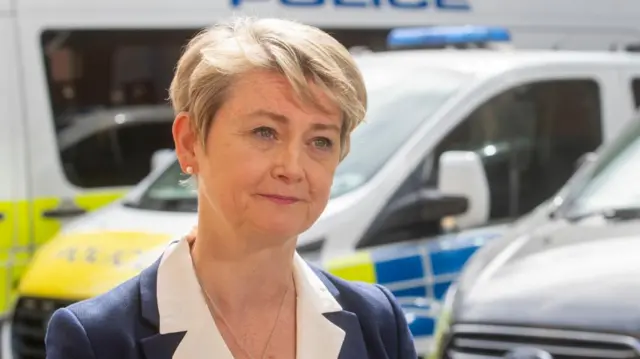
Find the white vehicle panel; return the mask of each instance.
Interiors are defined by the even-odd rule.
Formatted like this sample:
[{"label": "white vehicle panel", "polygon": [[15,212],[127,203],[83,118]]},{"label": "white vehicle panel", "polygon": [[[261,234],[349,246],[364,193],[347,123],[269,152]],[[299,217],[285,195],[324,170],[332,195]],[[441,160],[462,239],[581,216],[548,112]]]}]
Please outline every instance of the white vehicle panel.
[{"label": "white vehicle panel", "polygon": [[42,51],[40,47],[40,29],[28,26],[25,22],[20,22],[22,59],[24,67],[30,71],[24,71],[25,92],[28,96],[27,100],[29,105],[26,109],[26,123],[30,146],[29,157],[28,161],[31,165],[31,173],[30,177],[32,196],[39,197],[50,195],[63,196],[71,196],[75,193],[64,178],[61,167],[55,135],[56,133],[53,125],[52,116],[47,90],[47,83]]},{"label": "white vehicle panel", "polygon": [[197,215],[194,213],[184,213],[131,209],[123,206],[118,202],[113,204],[92,212],[85,216],[80,220],[72,222],[67,225],[62,229],[62,233],[100,232],[119,231],[131,231],[138,232],[167,234],[178,238],[187,234],[197,224]]},{"label": "white vehicle panel", "polygon": [[[506,2],[499,0],[411,0],[412,8],[403,8],[402,2],[383,0],[379,1],[367,0],[320,0],[315,2],[290,0],[239,0],[236,7],[231,0],[187,0],[183,1],[169,0],[122,0],[100,1],[64,0],[18,0],[19,13],[28,13],[54,9],[49,15],[54,16],[71,11],[76,12],[97,12],[107,17],[106,11],[124,13],[139,10],[144,11],[146,16],[151,16],[155,13],[163,13],[168,22],[175,16],[179,18],[179,12],[189,13],[194,21],[199,17],[207,22],[236,13],[244,13],[252,15],[286,17],[325,26],[370,27],[424,25],[426,15],[430,24],[473,23],[499,23],[506,26],[519,26],[523,27],[542,26],[605,28],[617,28],[621,30],[638,27],[636,19],[640,12],[640,4],[632,0],[612,0],[604,2],[599,0],[583,0],[578,7],[574,2],[547,0],[541,1],[517,0]],[[313,5],[301,6],[305,2]]]},{"label": "white vehicle panel", "polygon": [[[0,56],[0,110],[1,114],[0,120],[0,201],[13,202],[26,199],[27,193],[25,146],[22,109],[25,101],[20,97],[22,88],[17,54],[12,51],[6,51],[6,55]],[[7,49],[17,48],[15,26],[15,19],[0,16],[0,48]],[[13,241],[18,239],[13,237]]]},{"label": "white vehicle panel", "polygon": [[0,16],[7,16],[10,12],[13,7],[13,1],[11,0],[0,0]]}]

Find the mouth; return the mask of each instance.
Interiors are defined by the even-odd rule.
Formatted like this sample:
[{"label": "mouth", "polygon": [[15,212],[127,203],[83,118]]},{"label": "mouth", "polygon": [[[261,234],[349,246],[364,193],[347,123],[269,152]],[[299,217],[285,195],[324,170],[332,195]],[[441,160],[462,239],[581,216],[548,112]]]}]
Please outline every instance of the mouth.
[{"label": "mouth", "polygon": [[277,195],[269,194],[259,194],[259,196],[271,201],[277,204],[284,205],[290,205],[299,202],[300,200],[299,198],[286,196]]}]

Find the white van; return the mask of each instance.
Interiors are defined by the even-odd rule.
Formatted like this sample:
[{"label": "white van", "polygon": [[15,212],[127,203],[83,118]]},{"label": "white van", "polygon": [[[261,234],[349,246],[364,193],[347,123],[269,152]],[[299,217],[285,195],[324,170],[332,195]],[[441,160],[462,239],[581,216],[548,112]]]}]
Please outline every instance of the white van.
[{"label": "white van", "polygon": [[277,0],[265,1],[243,0],[215,1],[193,0],[125,0],[95,1],[65,0],[0,0],[0,115],[0,281],[0,314],[6,311],[11,290],[34,250],[72,219],[120,198],[126,190],[146,176],[151,168],[151,154],[172,144],[168,129],[171,120],[166,107],[166,88],[175,62],[185,41],[200,28],[235,13],[293,18],[327,29],[346,46],[365,45],[374,49],[384,48],[388,30],[397,27],[436,24],[492,24],[510,27],[515,46],[533,48],[604,49],[637,41],[639,4],[632,0],[620,0],[617,7],[595,0],[584,0],[580,7],[551,0],[538,1],[466,0],[334,0]]}]

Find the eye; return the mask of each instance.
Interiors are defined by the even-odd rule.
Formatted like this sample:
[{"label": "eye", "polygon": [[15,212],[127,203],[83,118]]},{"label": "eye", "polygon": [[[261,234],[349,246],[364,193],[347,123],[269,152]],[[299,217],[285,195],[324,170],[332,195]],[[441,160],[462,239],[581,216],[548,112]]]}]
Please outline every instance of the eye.
[{"label": "eye", "polygon": [[315,138],[313,141],[313,145],[321,149],[328,149],[332,148],[333,144],[333,143],[330,139],[322,137],[318,137],[320,138]]},{"label": "eye", "polygon": [[253,130],[252,132],[256,135],[262,138],[267,139],[274,139],[276,134],[275,130],[271,128],[262,126],[264,127],[259,127]]}]

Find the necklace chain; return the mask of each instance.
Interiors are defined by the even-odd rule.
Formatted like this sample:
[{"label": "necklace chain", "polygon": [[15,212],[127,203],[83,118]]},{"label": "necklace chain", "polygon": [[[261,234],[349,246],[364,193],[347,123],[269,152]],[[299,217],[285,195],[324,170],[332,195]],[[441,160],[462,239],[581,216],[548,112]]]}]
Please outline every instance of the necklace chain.
[{"label": "necklace chain", "polygon": [[[221,311],[204,287],[196,272],[196,278],[204,295],[208,305],[213,312],[213,316],[217,315],[221,321],[227,328],[233,340],[249,359],[254,359],[254,358],[241,343],[234,333],[232,328],[228,323]],[[282,297],[278,311],[265,345],[259,358],[263,359],[268,349],[281,315],[288,292],[292,285],[290,283],[287,287]],[[195,265],[192,260],[193,269],[195,274]]]}]

